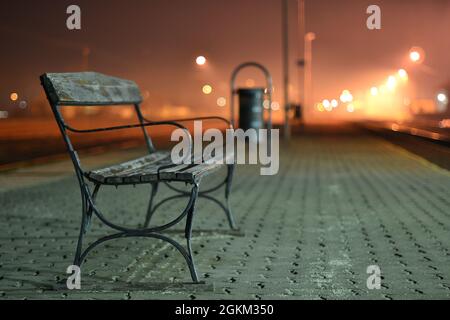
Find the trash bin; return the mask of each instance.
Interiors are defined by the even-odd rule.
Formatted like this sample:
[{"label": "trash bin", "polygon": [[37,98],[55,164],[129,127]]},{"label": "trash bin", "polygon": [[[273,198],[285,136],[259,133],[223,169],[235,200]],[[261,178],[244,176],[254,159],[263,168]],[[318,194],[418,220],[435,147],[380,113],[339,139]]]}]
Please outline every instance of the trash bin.
[{"label": "trash bin", "polygon": [[263,104],[265,95],[263,88],[255,88],[249,89],[238,89],[239,103],[239,127],[244,130],[247,130],[251,128],[256,129],[260,129],[264,127],[263,114]]}]

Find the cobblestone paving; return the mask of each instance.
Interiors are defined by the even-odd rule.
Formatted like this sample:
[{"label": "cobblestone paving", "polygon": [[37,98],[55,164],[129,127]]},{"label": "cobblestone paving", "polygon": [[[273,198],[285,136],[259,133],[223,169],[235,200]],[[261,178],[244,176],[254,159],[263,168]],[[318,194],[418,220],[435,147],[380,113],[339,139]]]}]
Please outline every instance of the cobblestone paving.
[{"label": "cobblestone paving", "polygon": [[[199,274],[206,284],[189,284],[190,276],[182,258],[171,246],[156,240],[146,239],[116,239],[92,252],[82,270],[82,291],[65,290],[66,268],[72,261],[80,220],[79,190],[73,177],[0,192],[0,299],[7,299],[324,299],[417,299],[450,297],[450,196],[450,174],[376,137],[349,135],[314,135],[298,138],[282,148],[280,173],[273,177],[258,176],[259,168],[250,166],[239,167],[236,174],[232,203],[242,234],[229,232],[224,214],[212,203],[200,199],[194,227],[196,231],[193,245]],[[106,188],[99,196],[99,205],[111,220],[130,226],[143,222],[149,186]],[[382,273],[382,289],[367,290],[368,265],[378,265]],[[178,201],[165,205],[156,215],[155,224],[166,221],[180,210],[182,203]],[[95,221],[90,230],[88,242],[110,232]],[[158,195],[159,199],[171,193],[166,188]],[[208,177],[209,183],[221,180],[220,173],[216,178]],[[182,241],[181,233],[173,232],[171,236]]]}]

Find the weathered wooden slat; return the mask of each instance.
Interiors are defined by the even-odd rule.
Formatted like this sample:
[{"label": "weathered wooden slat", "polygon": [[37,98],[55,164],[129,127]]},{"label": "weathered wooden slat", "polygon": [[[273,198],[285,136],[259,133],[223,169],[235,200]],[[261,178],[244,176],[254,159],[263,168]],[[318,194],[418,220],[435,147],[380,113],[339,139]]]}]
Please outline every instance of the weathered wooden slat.
[{"label": "weathered wooden slat", "polygon": [[77,105],[81,106],[96,105],[119,105],[138,104],[142,102],[142,98],[138,86],[134,81],[122,79],[94,72],[80,72],[78,73],[47,73],[41,76],[41,82],[52,104],[61,105]]},{"label": "weathered wooden slat", "polygon": [[163,180],[175,180],[176,178],[176,173],[184,170],[190,167],[192,165],[182,164],[178,165],[178,166],[160,171],[160,178]]},{"label": "weathered wooden slat", "polygon": [[204,176],[215,171],[221,167],[221,165],[217,164],[200,164],[195,166],[184,171],[177,172],[176,175],[176,180],[181,180],[183,181],[192,179],[196,179]]},{"label": "weathered wooden slat", "polygon": [[159,168],[172,164],[169,151],[159,151],[147,156],[106,168],[92,171],[87,173],[87,178],[95,182],[114,185],[127,184],[133,184],[153,182],[160,180],[171,181],[177,181],[192,182],[205,175],[218,169],[221,165],[216,163],[210,164],[203,163],[201,164],[180,164],[170,168],[159,170]]},{"label": "weathered wooden slat", "polygon": [[96,174],[99,174],[104,176],[125,175],[129,172],[133,172],[133,170],[148,166],[154,164],[159,164],[162,160],[170,157],[170,153],[163,151],[159,151],[143,157],[136,159],[120,164],[112,166],[103,169],[92,171]]}]

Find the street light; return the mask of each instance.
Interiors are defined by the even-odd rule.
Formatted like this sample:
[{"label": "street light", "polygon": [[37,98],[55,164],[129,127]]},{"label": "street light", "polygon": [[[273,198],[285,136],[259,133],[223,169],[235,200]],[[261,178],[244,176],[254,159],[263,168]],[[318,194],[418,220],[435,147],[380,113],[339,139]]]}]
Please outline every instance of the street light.
[{"label": "street light", "polygon": [[196,59],[196,64],[200,66],[202,66],[206,64],[207,59],[203,56],[198,56]]},{"label": "street light", "polygon": [[447,96],[443,93],[439,93],[437,96],[437,100],[442,103],[445,103],[447,100]]},{"label": "street light", "polygon": [[409,54],[409,58],[412,62],[417,63],[421,63],[423,62],[425,58],[425,54],[423,49],[419,47],[414,47],[410,49]]},{"label": "street light", "polygon": [[412,51],[414,52],[410,52],[410,59],[414,62],[416,62],[420,60],[420,54],[416,51]]},{"label": "street light", "polygon": [[437,103],[437,107],[439,112],[445,112],[447,109],[449,102],[448,91],[446,90],[441,90],[441,91],[437,93],[436,97]]},{"label": "street light", "polygon": [[305,56],[305,66],[304,93],[305,107],[309,107],[310,104],[313,98],[312,72],[312,59],[313,61],[312,52],[312,43],[316,38],[316,34],[312,32],[308,32],[304,37],[305,43],[304,47],[305,49],[304,58]]}]

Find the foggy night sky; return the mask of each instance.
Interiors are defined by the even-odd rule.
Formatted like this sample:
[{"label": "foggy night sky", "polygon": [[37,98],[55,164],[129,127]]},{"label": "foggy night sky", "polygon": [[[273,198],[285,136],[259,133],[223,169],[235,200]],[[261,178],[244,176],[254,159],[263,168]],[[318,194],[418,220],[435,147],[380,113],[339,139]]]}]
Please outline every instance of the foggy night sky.
[{"label": "foggy night sky", "polygon": [[[30,0],[17,0],[0,2],[0,108],[7,109],[9,94],[14,90],[31,102],[42,94],[38,76],[45,72],[59,72],[80,71],[82,64],[82,48],[90,47],[89,69],[137,81],[141,89],[150,91],[150,106],[160,104],[187,105],[197,114],[229,112],[216,106],[216,99],[220,96],[229,97],[228,83],[232,69],[239,63],[249,60],[257,61],[267,66],[273,75],[275,84],[275,100],[282,103],[281,84],[281,0],[86,0],[82,1]],[[430,97],[450,79],[450,0],[306,0],[306,29],[317,34],[313,49],[314,61],[313,65],[315,101],[325,98],[338,97],[342,89],[358,90],[381,84],[389,74],[402,67],[407,69],[418,90],[418,96]],[[292,101],[298,101],[298,69],[295,63],[298,56],[297,1],[290,0],[290,26]],[[82,31],[69,31],[66,27],[66,7],[71,4],[78,4],[82,11]],[[366,8],[371,4],[378,4],[382,10],[382,31],[371,31],[366,28]],[[413,46],[423,47],[427,55],[425,63],[434,74],[427,73],[419,67],[412,67],[407,60],[408,50]],[[264,83],[256,71],[241,75],[242,85],[247,78],[255,79],[257,85]],[[209,65],[201,70],[194,64],[197,55],[206,55]],[[209,96],[202,95],[201,88],[205,83],[214,86],[214,93]]]}]

